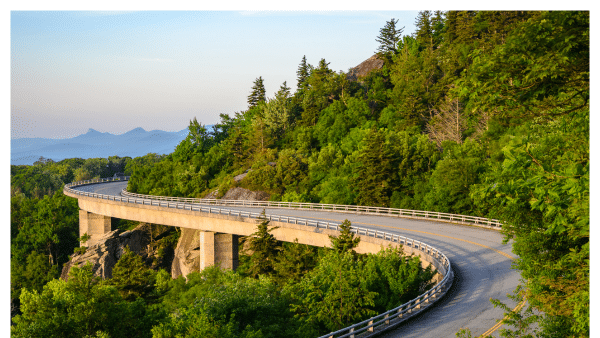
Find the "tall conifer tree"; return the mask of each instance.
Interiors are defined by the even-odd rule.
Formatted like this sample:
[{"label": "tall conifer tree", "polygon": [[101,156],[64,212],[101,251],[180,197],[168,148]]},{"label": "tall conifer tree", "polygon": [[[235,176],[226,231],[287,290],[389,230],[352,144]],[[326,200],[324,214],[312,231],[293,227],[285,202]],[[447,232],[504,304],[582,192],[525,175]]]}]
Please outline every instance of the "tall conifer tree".
[{"label": "tall conifer tree", "polygon": [[417,41],[422,46],[427,47],[433,45],[431,17],[432,15],[431,11],[426,10],[419,12],[415,22],[415,25],[417,29],[415,33],[415,37]]},{"label": "tall conifer tree", "polygon": [[261,76],[254,81],[254,85],[253,85],[251,94],[248,96],[248,100],[249,108],[255,107],[256,106],[261,102],[265,102],[266,100],[266,91],[264,85],[262,76]]},{"label": "tall conifer tree", "polygon": [[434,12],[434,16],[431,19],[431,26],[432,34],[433,48],[438,47],[441,43],[443,38],[444,28],[445,28],[444,23],[444,16],[442,11],[438,10]]},{"label": "tall conifer tree", "polygon": [[375,40],[381,44],[378,48],[378,53],[385,54],[391,54],[396,53],[397,47],[401,37],[404,27],[398,29],[396,26],[398,20],[392,19],[388,21],[384,27],[380,29],[380,34]]},{"label": "tall conifer tree", "polygon": [[360,163],[353,171],[353,182],[358,194],[356,202],[360,205],[376,206],[385,207],[389,206],[389,196],[391,195],[392,183],[395,175],[391,150],[385,140],[384,134],[373,127],[365,137],[365,145],[361,150],[358,157]]},{"label": "tall conifer tree", "polygon": [[305,88],[306,86],[306,81],[309,75],[310,71],[310,66],[307,62],[306,60],[306,56],[304,55],[298,68],[297,73],[298,78],[297,81],[297,86],[299,91]]},{"label": "tall conifer tree", "polygon": [[269,227],[270,222],[266,217],[264,209],[259,218],[261,222],[257,224],[257,231],[253,233],[249,239],[249,247],[253,252],[251,259],[251,265],[249,270],[250,276],[257,277],[261,274],[271,274],[274,270],[273,265],[278,252],[281,250],[281,244],[274,236],[271,232],[279,227]]}]

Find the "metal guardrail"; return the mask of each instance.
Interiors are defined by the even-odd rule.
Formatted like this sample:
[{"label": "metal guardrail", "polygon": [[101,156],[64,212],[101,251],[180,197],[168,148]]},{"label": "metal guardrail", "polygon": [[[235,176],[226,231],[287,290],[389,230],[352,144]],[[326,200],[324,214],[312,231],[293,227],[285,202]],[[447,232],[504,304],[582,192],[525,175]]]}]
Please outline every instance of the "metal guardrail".
[{"label": "metal guardrail", "polygon": [[362,213],[386,216],[395,216],[403,218],[432,220],[442,222],[476,226],[498,230],[501,230],[502,224],[498,220],[472,216],[436,212],[393,208],[346,205],[294,202],[253,201],[189,198],[146,195],[133,193],[123,190],[121,194],[124,196],[143,198],[165,201],[174,201],[185,203],[245,207],[260,207],[298,209],[312,209],[350,213]]},{"label": "metal guardrail", "polygon": [[[449,259],[440,251],[426,243],[395,234],[352,226],[351,231],[359,235],[379,238],[404,245],[418,250],[423,254],[435,260],[438,266],[445,269],[443,279],[432,288],[414,299],[376,316],[323,336],[319,338],[338,338],[349,337],[354,338],[358,333],[363,337],[371,337],[396,326],[424,309],[445,295],[452,284],[454,275]],[[245,211],[216,208],[191,204],[191,202],[170,201],[167,196],[165,201],[157,198],[140,198],[147,195],[134,194],[138,197],[105,195],[72,189],[72,187],[108,182],[128,180],[129,177],[95,179],[70,183],[64,186],[64,192],[77,195],[136,204],[161,206],[179,209],[221,214],[249,218],[260,219],[262,214]],[[291,223],[320,228],[337,230],[340,223],[317,221],[293,217],[266,214],[264,217],[272,221]],[[274,203],[292,203],[290,202],[270,202]],[[265,205],[251,205],[256,206],[267,206]],[[196,201],[201,199],[190,199]]]}]

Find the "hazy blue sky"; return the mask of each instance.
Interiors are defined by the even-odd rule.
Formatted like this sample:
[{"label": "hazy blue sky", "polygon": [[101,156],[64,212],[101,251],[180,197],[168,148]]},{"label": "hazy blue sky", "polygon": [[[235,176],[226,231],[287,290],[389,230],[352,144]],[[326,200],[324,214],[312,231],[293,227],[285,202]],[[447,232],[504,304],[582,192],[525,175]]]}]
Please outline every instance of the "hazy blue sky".
[{"label": "hazy blue sky", "polygon": [[264,78],[267,96],[271,98],[284,80],[295,91],[297,68],[304,54],[310,64],[316,65],[324,57],[335,71],[346,71],[373,55],[378,45],[375,39],[387,21],[396,18],[400,27],[405,26],[404,34],[413,34],[417,11],[304,11],[229,12],[201,11],[84,12],[78,11],[54,12],[12,11],[11,19],[11,138],[34,137],[67,138],[86,132],[88,128],[119,134],[137,127],[174,131],[184,129],[193,116],[206,125],[218,122],[220,113],[232,113],[247,109],[247,98],[254,80],[260,76]]}]

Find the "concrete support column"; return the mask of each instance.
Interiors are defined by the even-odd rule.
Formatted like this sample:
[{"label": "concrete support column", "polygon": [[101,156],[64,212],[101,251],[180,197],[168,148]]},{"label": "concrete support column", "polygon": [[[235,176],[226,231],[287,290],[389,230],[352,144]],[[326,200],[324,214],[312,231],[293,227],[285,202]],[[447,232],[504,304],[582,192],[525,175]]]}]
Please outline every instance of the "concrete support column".
[{"label": "concrete support column", "polygon": [[200,251],[200,271],[207,267],[216,264],[222,268],[235,270],[238,266],[238,235],[211,232],[209,231],[200,231],[199,237]]},{"label": "concrete support column", "polygon": [[80,243],[81,246],[85,246],[89,247],[96,243],[101,236],[111,231],[111,217],[92,213],[88,212],[84,210],[79,210],[79,231],[80,237],[87,233],[91,238],[85,243]]}]

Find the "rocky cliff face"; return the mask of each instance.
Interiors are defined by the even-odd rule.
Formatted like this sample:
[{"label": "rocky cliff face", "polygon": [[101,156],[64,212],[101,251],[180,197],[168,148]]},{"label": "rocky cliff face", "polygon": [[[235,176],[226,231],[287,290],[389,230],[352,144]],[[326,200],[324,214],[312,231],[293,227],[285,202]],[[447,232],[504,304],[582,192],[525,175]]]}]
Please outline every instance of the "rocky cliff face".
[{"label": "rocky cliff face", "polygon": [[200,261],[200,256],[199,235],[200,231],[191,229],[182,228],[181,233],[175,251],[173,261],[171,267],[171,274],[174,279],[180,276],[185,276],[193,271],[199,271]]},{"label": "rocky cliff face", "polygon": [[92,264],[92,270],[96,276],[102,277],[103,279],[112,277],[112,269],[124,252],[124,249],[127,245],[133,251],[141,255],[144,253],[149,241],[146,237],[143,231],[137,230],[127,231],[119,234],[119,229],[106,234],[99,239],[97,243],[86,249],[85,253],[72,255],[71,259],[63,267],[61,278],[67,281],[70,270],[74,266],[80,267],[84,265],[88,262]]},{"label": "rocky cliff face", "polygon": [[134,229],[120,233],[119,229],[112,231],[102,236],[96,244],[88,247],[84,253],[80,254],[73,254],[70,260],[63,267],[61,278],[67,281],[70,270],[74,266],[80,267],[84,265],[88,262],[92,264],[92,270],[96,276],[100,276],[104,279],[112,277],[112,269],[124,252],[125,247],[129,246],[129,249],[142,257],[146,264],[154,268],[164,267],[165,265],[170,266],[173,254],[163,253],[161,258],[157,258],[157,246],[151,243],[156,244],[159,239],[174,230],[169,227],[163,226],[152,226],[146,223],[142,223]]}]

